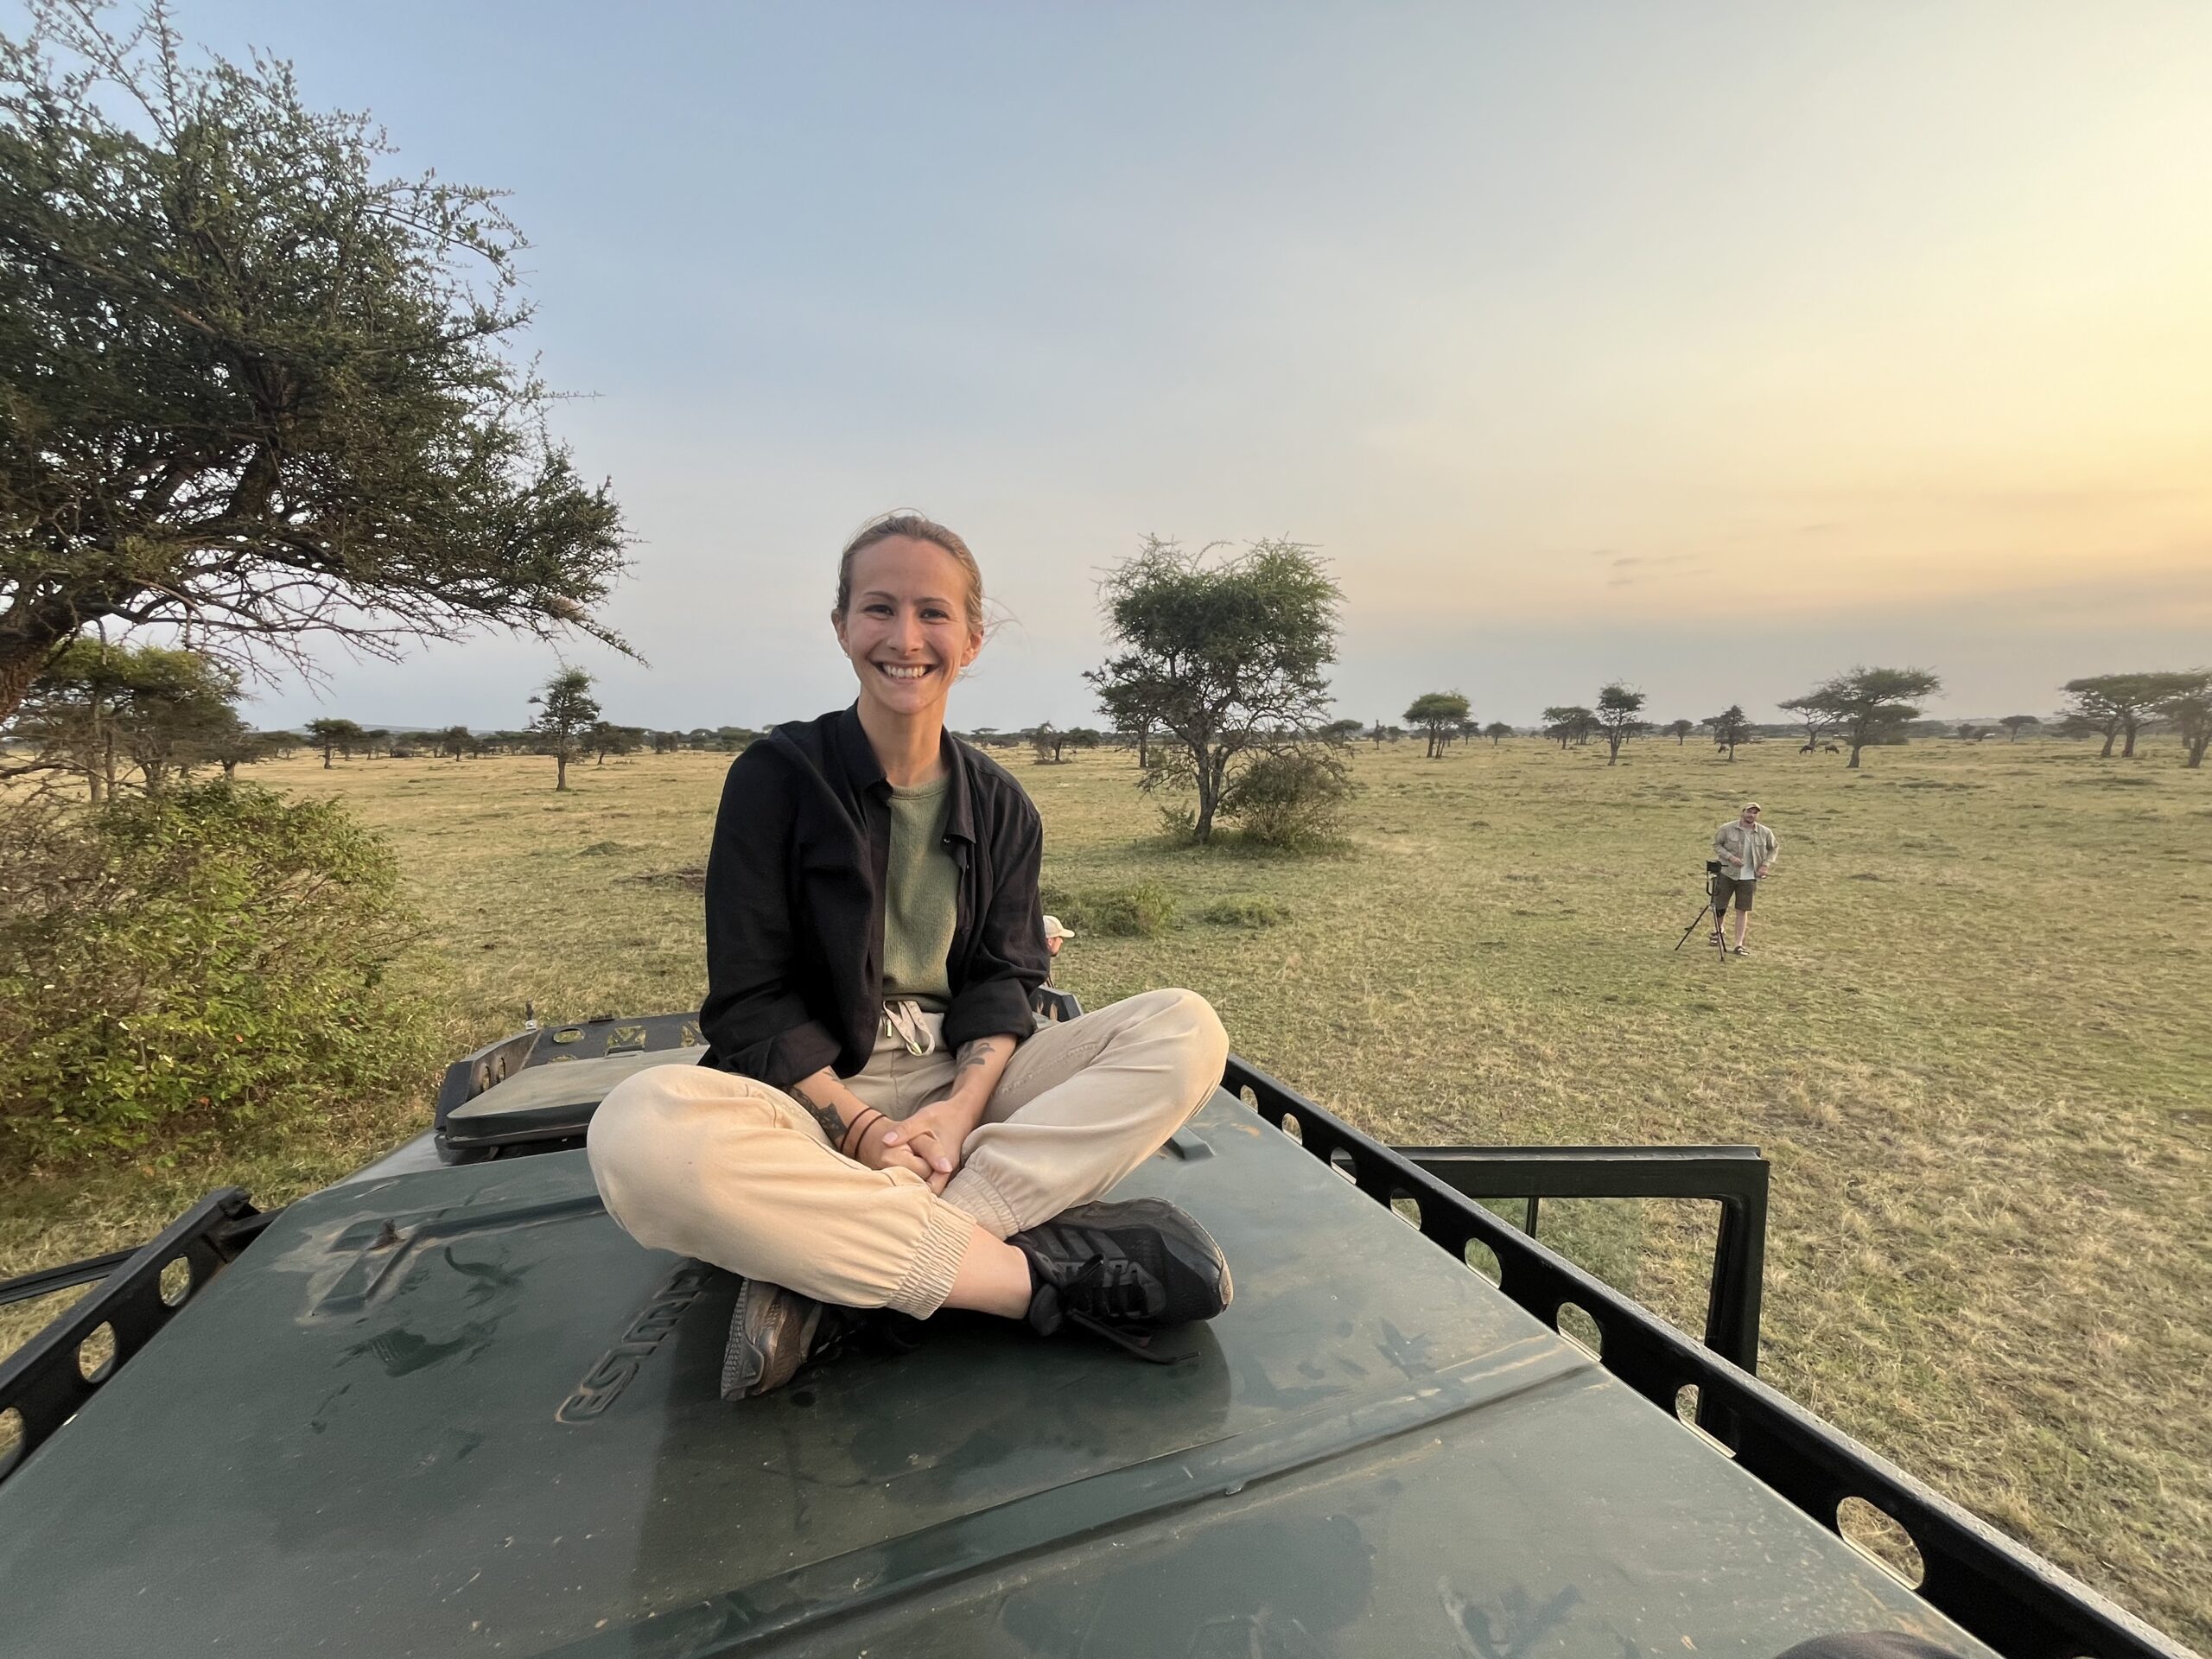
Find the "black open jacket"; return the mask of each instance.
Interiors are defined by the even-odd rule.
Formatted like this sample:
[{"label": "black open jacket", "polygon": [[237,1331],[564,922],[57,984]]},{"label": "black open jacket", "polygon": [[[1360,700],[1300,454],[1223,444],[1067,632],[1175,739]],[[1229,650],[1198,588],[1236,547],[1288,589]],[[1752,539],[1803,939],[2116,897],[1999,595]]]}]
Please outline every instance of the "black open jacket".
[{"label": "black open jacket", "polygon": [[[702,1061],[783,1088],[829,1065],[842,1077],[860,1072],[872,1054],[880,1024],[890,787],[854,708],[778,727],[741,753],[728,772],[707,868],[705,907],[709,989],[699,1019],[709,1048]],[[1034,1029],[1028,1000],[1048,968],[1038,890],[1042,826],[1034,805],[1007,771],[947,733],[944,741],[951,790],[944,837],[959,870],[957,924],[947,963],[951,997],[942,1033],[948,1048],[995,1034],[1022,1038]]]}]

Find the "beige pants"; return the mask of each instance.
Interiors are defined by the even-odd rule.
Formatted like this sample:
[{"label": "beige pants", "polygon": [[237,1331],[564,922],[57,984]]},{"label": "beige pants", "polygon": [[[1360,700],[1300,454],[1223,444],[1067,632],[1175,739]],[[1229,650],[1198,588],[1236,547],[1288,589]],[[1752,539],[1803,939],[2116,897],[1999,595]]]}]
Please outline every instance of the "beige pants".
[{"label": "beige pants", "polygon": [[[621,1081],[596,1111],[588,1134],[588,1159],[608,1213],[639,1243],[692,1256],[842,1306],[891,1307],[922,1318],[943,1306],[976,1225],[1001,1238],[1101,1195],[1164,1143],[1202,1104],[1223,1076],[1228,1039],[1210,1004],[1192,992],[1170,988],[1142,994],[1027,1037],[1009,1062],[979,1127],[964,1141],[962,1165],[941,1198],[911,1171],[869,1169],[835,1151],[811,1116],[787,1094],[753,1079],[698,1065],[652,1066]],[[950,1091],[956,1061],[942,1050],[917,1057],[893,1036],[846,1084],[866,1103],[899,1119]]]}]

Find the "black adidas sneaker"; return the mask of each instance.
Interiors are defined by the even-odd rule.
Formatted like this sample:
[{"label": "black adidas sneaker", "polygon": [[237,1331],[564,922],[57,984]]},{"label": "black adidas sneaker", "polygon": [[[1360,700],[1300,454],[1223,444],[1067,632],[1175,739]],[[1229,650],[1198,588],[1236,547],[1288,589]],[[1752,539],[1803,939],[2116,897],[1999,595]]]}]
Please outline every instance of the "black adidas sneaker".
[{"label": "black adidas sneaker", "polygon": [[1087,1329],[1148,1360],[1168,1363],[1167,1357],[1149,1351],[1148,1335],[1155,1328],[1212,1319],[1229,1306],[1234,1291],[1229,1266],[1212,1237],[1189,1215],[1162,1199],[1083,1205],[1008,1238],[1030,1263],[1034,1287],[1026,1321],[1039,1334],[1052,1335],[1070,1323]]}]

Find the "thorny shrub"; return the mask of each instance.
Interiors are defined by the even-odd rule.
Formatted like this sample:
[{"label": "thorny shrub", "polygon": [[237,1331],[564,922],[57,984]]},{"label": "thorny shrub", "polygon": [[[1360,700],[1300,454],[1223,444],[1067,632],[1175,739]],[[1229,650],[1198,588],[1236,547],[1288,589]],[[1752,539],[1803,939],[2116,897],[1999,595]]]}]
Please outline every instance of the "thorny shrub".
[{"label": "thorny shrub", "polygon": [[174,1146],[268,1117],[305,1113],[397,1084],[429,1056],[425,1012],[385,985],[384,969],[411,935],[392,850],[333,802],[288,802],[264,788],[226,782],[92,808],[23,800],[0,807],[0,1169],[66,1162]]},{"label": "thorny shrub", "polygon": [[1308,747],[1283,750],[1260,757],[1234,776],[1224,791],[1221,804],[1222,814],[1234,820],[1244,842],[1262,847],[1290,851],[1315,850],[1339,845],[1344,838],[1344,814],[1355,787],[1346,762],[1332,752]]}]

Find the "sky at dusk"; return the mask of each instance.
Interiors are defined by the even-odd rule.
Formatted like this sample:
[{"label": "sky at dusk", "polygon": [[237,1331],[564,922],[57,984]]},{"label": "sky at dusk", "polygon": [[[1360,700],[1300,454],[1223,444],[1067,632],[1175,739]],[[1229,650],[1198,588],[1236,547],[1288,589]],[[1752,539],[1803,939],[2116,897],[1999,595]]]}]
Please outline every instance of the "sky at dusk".
[{"label": "sky at dusk", "polygon": [[[813,714],[851,695],[826,621],[836,548],[874,511],[919,506],[968,537],[1007,620],[952,706],[957,726],[1096,721],[1079,672],[1102,659],[1096,575],[1151,531],[1192,543],[1284,535],[1321,548],[1345,593],[1338,713],[1393,719],[1422,690],[1460,689],[1482,718],[1520,721],[1625,678],[1662,721],[1742,702],[1753,715],[1855,662],[1935,666],[1950,716],[2049,712],[2069,676],[2212,663],[2212,7],[2134,1],[1868,5],[585,5],[181,0],[187,38],[234,55],[253,44],[293,60],[311,103],[372,111],[411,169],[504,188],[530,239],[531,350],[555,385],[585,394],[556,417],[587,474],[610,477],[637,539],[634,569],[607,613],[650,666],[578,641],[610,720],[640,725],[755,724]],[[331,658],[321,696],[292,680],[265,689],[254,717],[271,727],[334,713],[375,724],[515,727],[556,657],[538,642],[482,639],[416,651],[398,667]]]}]

